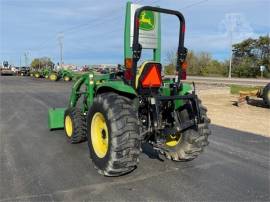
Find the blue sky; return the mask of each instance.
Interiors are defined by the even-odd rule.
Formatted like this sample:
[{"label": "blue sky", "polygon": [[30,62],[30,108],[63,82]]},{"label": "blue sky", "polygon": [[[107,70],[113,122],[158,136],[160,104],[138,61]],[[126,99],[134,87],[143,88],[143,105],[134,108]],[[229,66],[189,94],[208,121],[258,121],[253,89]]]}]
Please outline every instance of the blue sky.
[{"label": "blue sky", "polygon": [[[123,63],[123,46],[124,24],[125,9],[126,1],[122,0],[8,0],[0,0],[0,61],[5,59],[18,66],[21,57],[24,65],[24,52],[28,52],[31,59],[38,57],[47,56],[52,58],[54,62],[59,62],[59,48],[57,39],[59,32],[63,32],[64,40],[64,62],[82,65],[86,64],[109,63]],[[233,29],[233,42],[237,42],[248,37],[259,37],[257,36],[268,34],[270,29],[270,0],[136,0],[132,1],[144,5],[158,5],[162,7],[181,11],[185,15],[187,29],[185,46],[189,49],[196,51],[205,51],[211,53],[213,57],[219,60],[226,60],[229,56],[229,47],[230,42],[228,32],[228,25],[238,24]],[[177,41],[177,24],[174,19],[162,16],[162,60],[166,62],[166,53],[176,47]],[[228,23],[231,16],[236,16],[234,23]]]}]

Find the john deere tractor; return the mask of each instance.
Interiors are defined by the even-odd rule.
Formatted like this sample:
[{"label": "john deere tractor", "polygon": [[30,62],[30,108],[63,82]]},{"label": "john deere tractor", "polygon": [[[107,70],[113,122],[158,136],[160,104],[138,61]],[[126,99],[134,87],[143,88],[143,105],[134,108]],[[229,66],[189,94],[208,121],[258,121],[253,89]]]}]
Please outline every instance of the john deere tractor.
[{"label": "john deere tractor", "polygon": [[61,69],[57,72],[58,71],[52,71],[49,75],[49,79],[52,81],[57,81],[62,78],[63,80],[67,82],[72,80],[73,76],[74,78],[74,74],[71,70]]},{"label": "john deere tractor", "polygon": [[34,76],[36,78],[45,78],[47,79],[51,73],[52,72],[52,68],[48,67],[43,67],[39,69],[37,69],[35,70],[30,72],[30,76]]},{"label": "john deere tractor", "polygon": [[[67,141],[70,143],[79,143],[87,140],[91,159],[100,174],[108,176],[118,176],[130,172],[135,169],[138,163],[142,144],[149,144],[167,158],[173,161],[189,161],[195,159],[203,150],[208,143],[208,136],[210,135],[209,124],[210,121],[206,114],[207,110],[202,104],[195,91],[195,87],[181,81],[185,76],[186,67],[185,62],[187,50],[184,46],[185,22],[183,15],[177,11],[154,7],[146,6],[136,8],[133,21],[134,25],[132,52],[132,58],[126,62],[124,71],[113,74],[96,74],[92,72],[85,73],[76,80],[73,85],[68,108],[55,108],[49,110],[49,129],[64,128]],[[145,61],[139,67],[138,65],[143,47],[139,42],[139,30],[141,13],[144,11],[174,15],[180,20],[178,49],[177,54],[177,63],[176,68],[178,72],[178,79],[162,79],[161,73],[163,68],[160,62],[154,61]],[[82,99],[82,106],[79,101]],[[147,18],[147,14],[143,17]]]}]

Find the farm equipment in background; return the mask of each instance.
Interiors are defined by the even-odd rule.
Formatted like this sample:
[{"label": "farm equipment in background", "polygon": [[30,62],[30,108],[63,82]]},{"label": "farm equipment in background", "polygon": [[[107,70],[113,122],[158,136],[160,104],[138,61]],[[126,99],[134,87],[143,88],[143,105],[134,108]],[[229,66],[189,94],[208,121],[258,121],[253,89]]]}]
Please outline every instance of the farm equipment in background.
[{"label": "farm equipment in background", "polygon": [[72,80],[74,76],[74,72],[72,70],[66,69],[61,69],[58,73],[60,78],[64,80],[65,81],[71,81]]},{"label": "farm equipment in background", "polygon": [[66,69],[61,69],[58,71],[54,71],[50,73],[49,78],[52,81],[57,81],[61,79],[62,79],[67,82],[72,80],[74,76],[74,75],[73,71]]},{"label": "farm equipment in background", "polygon": [[38,78],[42,78],[42,69],[32,69],[34,70],[30,72],[30,76],[33,75],[33,77]]},{"label": "farm equipment in background", "polygon": [[268,83],[265,87],[255,90],[239,91],[239,96],[238,100],[237,105],[240,106],[246,102],[249,102],[251,96],[252,97],[262,98],[265,105],[267,105],[270,109],[270,83]]},{"label": "farm equipment in background", "polygon": [[4,61],[3,60],[2,65],[0,69],[0,75],[14,75],[15,73],[12,69],[11,65],[9,65],[8,61]]},{"label": "farm equipment in background", "polygon": [[48,67],[44,67],[44,68],[39,69],[31,72],[30,74],[36,78],[44,78],[48,79],[52,81],[57,81],[61,79],[63,79],[65,81],[70,81],[74,78],[74,74],[71,70],[61,69],[57,71],[52,69],[53,68]]},{"label": "farm equipment in background", "polygon": [[44,68],[36,69],[35,70],[30,72],[30,76],[32,76],[32,75],[36,78],[49,78],[49,76],[53,71],[51,67],[42,67]]},{"label": "farm equipment in background", "polygon": [[30,76],[30,68],[28,67],[20,67],[17,73],[17,75],[22,76]]},{"label": "farm equipment in background", "polygon": [[41,72],[41,77],[44,78],[48,79],[50,74],[54,71],[53,70],[51,67],[46,67],[42,69]]},{"label": "farm equipment in background", "polygon": [[31,68],[29,73],[30,75],[30,77],[34,77],[35,70],[32,68]]},{"label": "farm equipment in background", "polygon": [[[125,58],[125,70],[112,74],[97,74],[90,72],[82,74],[74,83],[67,108],[55,108],[49,109],[48,124],[50,129],[64,128],[68,143],[78,143],[87,140],[91,159],[100,174],[108,176],[118,176],[130,172],[135,169],[138,163],[142,143],[152,144],[152,148],[169,159],[175,161],[189,161],[196,158],[208,144],[208,137],[211,132],[209,128],[210,119],[206,115],[207,110],[202,104],[195,91],[195,87],[182,82],[186,75],[186,61],[187,50],[184,46],[185,22],[183,15],[177,11],[147,6],[133,8],[135,4],[127,3],[127,9],[126,29],[130,29],[130,25],[127,20],[130,16],[130,10],[134,8],[134,18],[130,19],[134,26],[132,46],[126,46],[125,51],[132,58]],[[139,65],[142,49],[146,48],[139,43],[139,29],[145,29],[152,30],[159,27],[159,13],[176,16],[180,20],[177,62],[178,79],[162,79],[161,75],[162,67],[160,61],[160,44],[153,49],[153,61],[146,61]],[[131,40],[131,37],[126,37],[126,40]],[[160,40],[160,37],[156,38],[153,40]]]}]

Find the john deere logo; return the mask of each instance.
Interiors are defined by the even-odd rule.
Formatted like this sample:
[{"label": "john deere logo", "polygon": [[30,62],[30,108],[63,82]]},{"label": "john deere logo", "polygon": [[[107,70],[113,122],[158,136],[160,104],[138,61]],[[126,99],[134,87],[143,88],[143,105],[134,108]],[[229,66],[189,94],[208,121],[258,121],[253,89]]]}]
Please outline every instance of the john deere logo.
[{"label": "john deere logo", "polygon": [[150,11],[142,11],[141,15],[140,16],[140,26],[139,28],[146,31],[150,31],[154,29],[155,27],[155,17],[154,12]]}]

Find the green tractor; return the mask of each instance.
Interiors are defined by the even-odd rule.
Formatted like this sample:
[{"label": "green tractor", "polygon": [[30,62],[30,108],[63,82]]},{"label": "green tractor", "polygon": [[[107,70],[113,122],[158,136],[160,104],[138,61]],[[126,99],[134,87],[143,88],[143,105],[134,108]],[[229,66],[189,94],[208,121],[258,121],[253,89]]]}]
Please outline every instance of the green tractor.
[{"label": "green tractor", "polygon": [[67,82],[72,80],[74,76],[74,73],[70,70],[62,69],[61,68],[58,72],[54,71],[49,74],[49,79],[52,81],[59,81],[57,80],[62,79]]},{"label": "green tractor", "polygon": [[54,81],[58,81],[59,80],[58,73],[56,71],[52,71],[49,75],[48,78],[49,80]]},{"label": "green tractor", "polygon": [[44,78],[48,79],[50,74],[51,74],[52,71],[53,73],[52,68],[48,67],[42,67],[41,69],[37,69],[35,70],[30,72],[30,76],[34,76],[36,78]]},{"label": "green tractor", "polygon": [[59,71],[59,74],[60,78],[61,78],[65,81],[67,82],[72,80],[72,79],[74,75],[72,71],[67,69],[63,69]]},{"label": "green tractor", "polygon": [[48,79],[50,74],[52,73],[50,72],[54,72],[53,71],[51,67],[45,67],[43,68],[39,71],[40,75],[41,78],[45,78]]},{"label": "green tractor", "polygon": [[[33,75],[35,78],[41,78],[41,71],[39,70],[34,70]],[[30,75],[31,75],[31,74],[30,73]]]},{"label": "green tractor", "polygon": [[[89,149],[90,156],[99,173],[106,176],[119,176],[133,171],[137,166],[142,144],[149,144],[167,158],[173,161],[189,161],[194,159],[203,151],[204,147],[208,145],[208,137],[211,132],[209,128],[210,119],[206,115],[207,110],[202,104],[195,91],[195,85],[192,86],[181,81],[185,76],[185,62],[187,50],[184,46],[185,21],[183,15],[177,11],[147,6],[143,6],[135,10],[131,67],[126,63],[125,71],[114,74],[105,74],[99,75],[92,72],[85,73],[76,80],[73,85],[68,107],[66,108],[54,108],[49,110],[49,129],[65,128],[65,137],[69,143],[79,143],[87,140]],[[162,69],[161,63],[154,61],[146,61],[139,67],[138,62],[141,57],[142,47],[139,41],[139,16],[144,11],[149,11],[174,15],[180,20],[180,29],[177,57],[177,63],[178,79],[162,79],[161,73]],[[82,97],[82,104],[78,101]]]}]

